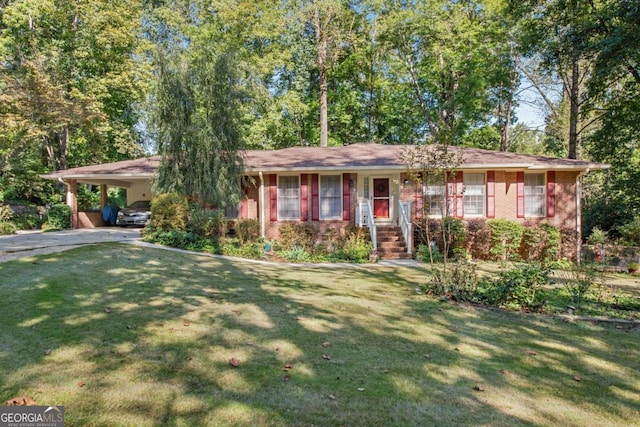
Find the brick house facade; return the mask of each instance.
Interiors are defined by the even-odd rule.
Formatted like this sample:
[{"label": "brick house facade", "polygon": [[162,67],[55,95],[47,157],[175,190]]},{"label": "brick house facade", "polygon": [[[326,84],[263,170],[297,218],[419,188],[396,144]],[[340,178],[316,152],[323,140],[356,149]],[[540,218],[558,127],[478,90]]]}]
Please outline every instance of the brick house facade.
[{"label": "brick house facade", "polygon": [[[261,234],[268,239],[278,240],[280,226],[293,222],[314,223],[322,233],[329,228],[343,230],[351,224],[372,228],[388,225],[400,226],[406,218],[410,222],[424,215],[439,216],[430,208],[439,207],[448,210],[448,214],[466,220],[480,218],[500,218],[523,222],[547,223],[559,228],[572,229],[579,235],[581,226],[580,211],[580,184],[582,176],[592,170],[605,169],[607,165],[584,161],[500,152],[471,148],[449,147],[454,151],[461,151],[461,160],[454,171],[443,171],[447,177],[438,188],[425,186],[420,180],[411,179],[405,157],[414,146],[367,144],[360,143],[341,147],[295,147],[278,150],[247,150],[243,154],[246,183],[243,198],[237,210],[237,217],[260,220]],[[141,199],[151,199],[151,182],[161,158],[157,157],[71,169],[44,176],[65,182],[69,190],[67,200],[74,213],[74,226],[79,226],[77,207],[74,203],[76,182],[103,185],[103,195],[107,185],[128,187],[128,203]]]}]

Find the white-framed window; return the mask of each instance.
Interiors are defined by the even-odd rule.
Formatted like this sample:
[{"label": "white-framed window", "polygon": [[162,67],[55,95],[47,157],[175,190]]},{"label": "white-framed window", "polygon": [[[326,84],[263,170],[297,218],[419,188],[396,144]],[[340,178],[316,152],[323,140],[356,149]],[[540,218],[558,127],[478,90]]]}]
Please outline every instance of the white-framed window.
[{"label": "white-framed window", "polygon": [[425,206],[427,210],[427,215],[434,217],[440,217],[444,214],[446,187],[445,185],[430,185],[424,187],[425,201]]},{"label": "white-framed window", "polygon": [[369,177],[364,177],[363,182],[363,197],[368,200],[370,198],[369,181]]},{"label": "white-framed window", "polygon": [[464,173],[463,177],[464,185],[464,193],[463,197],[464,201],[464,217],[485,217],[486,201],[486,194],[485,173]]},{"label": "white-framed window", "polygon": [[299,176],[278,176],[278,197],[277,201],[278,211],[278,219],[283,220],[298,220],[300,217],[300,201],[299,180]]},{"label": "white-framed window", "polygon": [[546,216],[546,198],[545,173],[525,173],[524,180],[524,195],[525,217],[542,217]]},{"label": "white-framed window", "polygon": [[225,215],[226,219],[232,220],[235,219],[239,219],[240,217],[240,204],[235,204],[237,205],[230,205],[225,207]]},{"label": "white-framed window", "polygon": [[321,175],[319,178],[319,194],[320,216],[320,220],[337,219],[342,219],[342,179],[341,175]]}]

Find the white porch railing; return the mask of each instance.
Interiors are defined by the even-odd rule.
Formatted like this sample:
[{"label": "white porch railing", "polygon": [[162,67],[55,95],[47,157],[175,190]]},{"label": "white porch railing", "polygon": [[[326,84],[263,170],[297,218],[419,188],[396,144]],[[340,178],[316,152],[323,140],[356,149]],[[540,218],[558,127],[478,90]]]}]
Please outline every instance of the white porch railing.
[{"label": "white porch railing", "polygon": [[377,249],[377,238],[376,227],[374,219],[373,208],[371,200],[363,200],[358,202],[356,213],[356,222],[357,226],[362,227],[368,227],[369,229],[371,240],[373,245],[373,249]]},{"label": "white porch railing", "polygon": [[398,221],[402,231],[405,241],[407,245],[407,253],[411,255],[412,241],[412,233],[411,210],[411,201],[403,201],[399,200],[399,210]]}]

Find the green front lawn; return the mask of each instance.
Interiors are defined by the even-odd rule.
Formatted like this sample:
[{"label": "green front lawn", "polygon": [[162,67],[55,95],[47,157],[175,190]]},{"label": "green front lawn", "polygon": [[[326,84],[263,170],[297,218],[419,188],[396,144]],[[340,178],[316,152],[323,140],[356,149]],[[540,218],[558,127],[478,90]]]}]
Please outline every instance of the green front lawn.
[{"label": "green front lawn", "polygon": [[[127,245],[110,244],[92,246],[62,253],[0,264],[0,400],[31,394],[39,405],[64,405],[67,426],[128,425],[134,426],[259,425],[334,426],[489,425],[493,426],[536,425],[587,426],[640,425],[640,328],[555,320],[549,316],[514,313],[451,304],[417,294],[415,289],[425,283],[426,269],[360,266],[350,268],[292,267],[219,259]],[[237,369],[228,364],[231,357],[240,360]]]}]

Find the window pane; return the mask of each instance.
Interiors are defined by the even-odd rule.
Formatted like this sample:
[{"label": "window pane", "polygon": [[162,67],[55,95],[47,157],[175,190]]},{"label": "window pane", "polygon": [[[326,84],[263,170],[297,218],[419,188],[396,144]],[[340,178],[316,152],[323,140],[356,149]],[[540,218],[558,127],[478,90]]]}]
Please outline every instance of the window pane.
[{"label": "window pane", "polygon": [[465,173],[463,177],[464,179],[464,216],[485,216],[485,203],[486,199],[485,194],[486,189],[485,182],[485,177],[484,173]]},{"label": "window pane", "polygon": [[538,174],[525,174],[525,185],[524,189],[525,197],[525,216],[543,217],[546,213],[546,191],[544,175],[542,172]]},{"label": "window pane", "polygon": [[278,219],[299,219],[300,215],[299,200],[299,191],[298,176],[280,176],[278,184]]},{"label": "window pane", "polygon": [[320,219],[332,219],[341,218],[342,212],[342,197],[341,190],[342,184],[340,175],[328,175],[324,176],[320,176]]},{"label": "window pane", "polygon": [[425,187],[426,207],[428,211],[428,215],[433,216],[442,216],[445,212],[444,213],[445,191],[445,185],[434,185]]},{"label": "window pane", "polygon": [[225,217],[228,219],[238,219],[240,216],[240,207],[238,203],[237,205],[231,206],[227,206],[225,209]]}]

